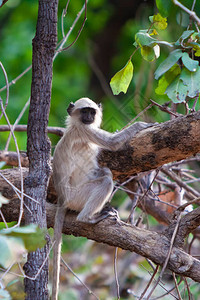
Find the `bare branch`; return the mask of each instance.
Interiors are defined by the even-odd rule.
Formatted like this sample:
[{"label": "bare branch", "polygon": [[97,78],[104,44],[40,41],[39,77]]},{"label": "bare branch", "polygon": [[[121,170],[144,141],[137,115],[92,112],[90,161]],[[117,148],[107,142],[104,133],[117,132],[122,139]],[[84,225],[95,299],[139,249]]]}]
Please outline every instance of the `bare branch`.
[{"label": "bare branch", "polygon": [[188,14],[189,14],[189,15],[192,19],[198,23],[199,26],[200,24],[200,19],[196,14],[194,11],[190,10],[182,4],[177,0],[173,0],[173,3],[177,6],[179,7]]},{"label": "bare branch", "polygon": [[[48,133],[51,133],[59,136],[63,136],[64,132],[65,129],[60,127],[48,127],[47,130]],[[27,125],[17,125],[14,127],[14,131],[19,132],[26,132],[27,130]],[[8,125],[0,125],[0,132],[9,131],[10,131],[10,129]]]}]

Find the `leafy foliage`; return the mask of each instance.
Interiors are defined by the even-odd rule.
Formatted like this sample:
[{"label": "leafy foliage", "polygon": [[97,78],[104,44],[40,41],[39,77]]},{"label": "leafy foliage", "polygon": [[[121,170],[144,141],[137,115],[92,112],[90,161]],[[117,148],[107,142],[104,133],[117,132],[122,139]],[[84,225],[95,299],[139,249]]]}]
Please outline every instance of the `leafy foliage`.
[{"label": "leafy foliage", "polygon": [[[181,35],[175,43],[170,43],[166,41],[162,41],[152,36],[153,35],[157,37],[157,30],[165,30],[167,27],[167,20],[164,16],[168,15],[171,5],[169,1],[155,1],[160,12],[153,16],[149,17],[152,24],[149,29],[136,32],[134,45],[141,50],[141,54],[144,60],[151,62],[158,58],[160,55],[160,45],[167,46],[175,48],[169,55],[158,67],[154,74],[155,79],[159,80],[158,85],[155,91],[160,95],[166,94],[173,103],[181,103],[186,101],[186,99],[198,97],[200,92],[199,61],[194,58],[200,56],[200,35],[198,31],[192,30],[184,30]],[[126,89],[122,89],[121,77],[117,76],[118,81],[115,81],[115,90],[119,92],[126,92],[130,80],[127,82]],[[110,80],[112,81],[119,72]],[[154,26],[154,31],[150,28]],[[132,76],[130,72],[129,80]],[[134,54],[134,52],[130,58],[131,59]],[[113,89],[112,84],[111,87]]]},{"label": "leafy foliage", "polygon": [[32,224],[27,226],[21,227],[17,227],[7,228],[0,230],[0,250],[1,254],[0,259],[0,264],[6,268],[11,264],[17,261],[19,261],[23,254],[29,251],[34,251],[38,248],[42,248],[46,244],[45,235],[43,230],[38,228],[35,224]]}]

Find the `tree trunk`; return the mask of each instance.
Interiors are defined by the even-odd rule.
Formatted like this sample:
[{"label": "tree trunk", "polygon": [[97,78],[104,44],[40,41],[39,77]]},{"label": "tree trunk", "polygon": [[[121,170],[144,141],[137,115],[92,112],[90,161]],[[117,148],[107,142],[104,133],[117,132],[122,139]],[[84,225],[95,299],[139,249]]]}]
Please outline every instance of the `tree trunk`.
[{"label": "tree trunk", "polygon": [[[57,38],[57,12],[58,0],[39,0],[38,18],[37,23],[36,34],[33,40],[32,76],[31,94],[31,98],[27,131],[27,150],[29,161],[29,173],[25,180],[25,193],[36,199],[40,203],[36,203],[26,198],[25,201],[26,206],[25,213],[25,224],[34,223],[43,228],[47,228],[46,219],[46,207],[45,207],[47,192],[47,188],[51,169],[50,166],[50,157],[51,145],[47,135],[47,127],[48,123],[51,97],[52,75],[53,58],[56,46]],[[29,254],[27,263],[24,266],[25,274],[34,279],[25,278],[24,282],[25,286],[26,299],[48,299],[48,258],[44,264],[44,260],[48,257],[49,243],[45,247]],[[43,267],[39,270],[43,263]],[[37,275],[38,270],[39,274]]]}]

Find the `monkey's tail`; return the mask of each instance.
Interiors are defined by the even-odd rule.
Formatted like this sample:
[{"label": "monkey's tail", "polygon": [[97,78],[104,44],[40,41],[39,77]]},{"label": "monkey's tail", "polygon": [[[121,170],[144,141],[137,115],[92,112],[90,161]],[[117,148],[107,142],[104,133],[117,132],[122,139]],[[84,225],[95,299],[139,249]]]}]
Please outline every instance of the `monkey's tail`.
[{"label": "monkey's tail", "polygon": [[61,206],[62,207],[58,207],[57,210],[55,218],[54,231],[54,238],[53,257],[53,273],[52,292],[52,300],[57,300],[58,298],[59,283],[60,265],[61,252],[62,234],[62,230],[65,216],[66,212],[66,209]]}]

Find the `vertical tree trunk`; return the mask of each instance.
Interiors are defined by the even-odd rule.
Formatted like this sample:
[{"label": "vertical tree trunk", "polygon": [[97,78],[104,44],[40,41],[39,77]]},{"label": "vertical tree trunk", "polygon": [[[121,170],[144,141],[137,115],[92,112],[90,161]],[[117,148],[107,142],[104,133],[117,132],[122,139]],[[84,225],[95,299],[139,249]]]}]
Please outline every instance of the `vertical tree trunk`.
[{"label": "vertical tree trunk", "polygon": [[[29,210],[25,208],[25,220],[26,224],[33,223],[38,224],[41,228],[46,228],[46,213],[45,206],[48,182],[51,169],[50,164],[51,145],[47,135],[47,128],[49,115],[51,95],[53,58],[56,46],[57,38],[57,12],[58,0],[39,0],[38,16],[36,34],[33,40],[32,76],[31,97],[27,133],[28,137],[27,142],[27,149],[29,161],[29,174],[25,181],[25,192],[39,202],[38,204],[26,198],[25,202]],[[26,278],[24,282],[25,286],[26,299],[34,300],[38,299],[48,299],[48,258],[35,280]],[[28,255],[28,260],[24,267],[26,276],[34,277],[48,255],[49,244],[47,243],[46,247],[33,252]]]}]

